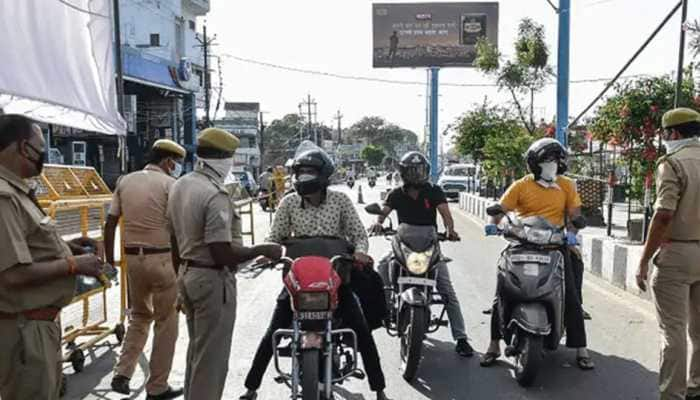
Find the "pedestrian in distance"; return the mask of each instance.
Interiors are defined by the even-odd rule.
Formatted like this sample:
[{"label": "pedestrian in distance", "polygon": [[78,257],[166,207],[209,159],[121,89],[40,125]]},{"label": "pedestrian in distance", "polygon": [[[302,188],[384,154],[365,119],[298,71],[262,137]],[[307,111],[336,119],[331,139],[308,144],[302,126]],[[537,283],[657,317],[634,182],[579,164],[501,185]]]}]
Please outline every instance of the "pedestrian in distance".
[{"label": "pedestrian in distance", "polygon": [[[700,113],[686,108],[676,108],[665,113],[662,119],[663,137],[667,154],[659,160],[656,171],[656,183],[657,197],[648,235],[636,277],[639,288],[646,292],[650,261],[656,266],[651,277],[651,287],[656,308],[661,337],[661,352],[659,376],[660,400],[700,400],[700,168]],[[690,370],[688,375],[688,360],[687,339],[689,335],[691,342]]]},{"label": "pedestrian in distance", "polygon": [[46,150],[46,144],[39,126],[25,116],[8,114],[0,117],[0,241],[3,245],[0,254],[0,398],[8,400],[58,400],[60,390],[62,362],[60,341],[62,336],[59,320],[60,310],[71,302],[75,293],[77,275],[99,277],[102,273],[102,261],[93,254],[85,254],[83,247],[96,247],[96,243],[84,237],[66,243],[57,232],[55,222],[43,212],[28,181],[42,173]]},{"label": "pedestrian in distance", "polygon": [[150,162],[141,170],[122,177],[117,181],[105,227],[105,260],[114,265],[114,255],[115,233],[120,217],[123,221],[125,250],[130,304],[129,323],[120,357],[116,364],[111,386],[114,391],[124,394],[131,394],[129,383],[147,340],[152,323],[154,327],[153,344],[149,363],[150,375],[146,384],[147,400],[171,399],[182,395],[182,389],[173,389],[167,384],[172,365],[178,333],[178,316],[175,306],[177,294],[176,282],[178,265],[171,251],[171,240],[167,225],[166,212],[169,193],[175,181],[182,173],[182,163],[186,155],[185,149],[173,141],[162,139],[156,141],[151,148]]},{"label": "pedestrian in distance", "polygon": [[179,179],[172,187],[168,201],[167,218],[174,240],[172,244],[179,256],[180,266],[178,277],[178,305],[185,312],[189,337],[184,391],[186,400],[217,400],[222,398],[227,375],[236,313],[236,273],[238,264],[262,255],[275,261],[282,256],[282,247],[276,244],[263,244],[250,247],[241,246],[233,241],[231,224],[233,209],[230,197],[224,186],[224,179],[228,176],[233,165],[233,155],[239,144],[239,140],[229,132],[216,128],[207,128],[199,133],[197,140],[197,161],[193,171]]}]

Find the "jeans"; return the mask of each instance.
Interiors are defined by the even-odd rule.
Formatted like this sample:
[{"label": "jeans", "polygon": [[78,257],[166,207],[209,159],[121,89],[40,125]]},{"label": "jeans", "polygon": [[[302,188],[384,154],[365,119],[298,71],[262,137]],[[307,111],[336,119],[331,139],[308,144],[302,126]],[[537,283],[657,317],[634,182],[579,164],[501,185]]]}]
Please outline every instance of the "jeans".
[{"label": "jeans", "polygon": [[[576,286],[576,282],[573,265],[573,258],[577,257],[568,251],[565,254],[565,269],[564,273],[565,281],[565,297],[564,324],[566,328],[566,346],[570,348],[581,348],[587,346],[585,326],[580,299],[580,291]],[[491,340],[494,341],[502,339],[500,316],[497,307],[498,300],[496,297],[491,314]],[[497,298],[499,295],[497,288]],[[508,310],[506,310],[506,315],[508,314]]]},{"label": "jeans", "polygon": [[[352,291],[349,287],[342,285],[339,290],[339,307],[337,311],[343,320],[344,325],[356,332],[359,350],[361,354],[371,390],[378,391],[385,389],[385,380],[382,370],[376,344],[366,322],[359,304]],[[246,378],[245,387],[249,390],[257,390],[261,386],[262,378],[273,355],[273,341],[272,336],[276,330],[291,327],[293,316],[290,304],[290,298],[285,291],[278,297],[276,307],[273,313],[272,319],[265,334],[258,347],[250,370]]]},{"label": "jeans", "polygon": [[[460,304],[450,278],[449,270],[446,263],[440,262],[436,269],[437,274],[436,285],[437,291],[447,297],[446,311],[450,324],[451,332],[454,340],[468,339]],[[386,285],[390,285],[389,269],[390,261],[394,252],[390,252],[381,259],[378,266],[378,271]]]}]

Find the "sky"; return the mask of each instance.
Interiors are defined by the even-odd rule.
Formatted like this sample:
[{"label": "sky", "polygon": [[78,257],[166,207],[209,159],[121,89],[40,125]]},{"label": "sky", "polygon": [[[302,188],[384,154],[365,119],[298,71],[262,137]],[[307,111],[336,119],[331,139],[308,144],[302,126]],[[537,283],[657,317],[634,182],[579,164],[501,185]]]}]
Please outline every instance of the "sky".
[{"label": "sky", "polygon": [[[298,111],[298,105],[309,93],[318,105],[318,121],[336,127],[333,116],[340,109],[344,128],[365,116],[376,115],[422,135],[424,131],[426,102],[424,85],[402,85],[341,79],[288,71],[236,60],[232,56],[283,66],[339,74],[394,80],[426,82],[426,69],[373,69],[372,64],[372,0],[211,0],[211,12],[206,16],[207,32],[217,34],[214,54],[222,56],[223,97],[226,101],[260,102],[266,122]],[[674,6],[677,0],[571,0],[571,80],[612,78]],[[500,0],[499,47],[504,56],[512,55],[518,23],[523,17],[529,17],[544,25],[551,54],[550,65],[556,66],[558,17],[546,0]],[[677,67],[680,21],[680,10],[624,75],[672,73]],[[494,103],[505,104],[510,97],[491,87],[472,88],[440,86],[439,124],[441,133],[463,113],[488,97]],[[570,89],[570,116],[576,116],[605,87],[605,82],[592,83],[572,83]],[[493,80],[472,68],[445,68],[440,71],[440,82],[445,83],[493,84]],[[556,85],[552,84],[536,97],[535,106],[538,114],[551,121],[556,112]],[[688,20],[700,17],[700,2],[689,2]],[[693,60],[687,51],[686,64]]]}]

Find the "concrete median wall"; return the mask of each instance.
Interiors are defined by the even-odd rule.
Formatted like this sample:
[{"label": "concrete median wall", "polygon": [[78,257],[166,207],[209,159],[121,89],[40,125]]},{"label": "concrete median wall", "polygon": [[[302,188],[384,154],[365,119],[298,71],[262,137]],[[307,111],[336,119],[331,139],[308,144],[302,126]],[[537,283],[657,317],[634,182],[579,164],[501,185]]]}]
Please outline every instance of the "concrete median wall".
[{"label": "concrete median wall", "polygon": [[[582,231],[579,237],[585,266],[588,272],[601,278],[613,285],[643,298],[650,299],[649,292],[641,293],[637,287],[635,277],[638,264],[641,258],[643,249],[641,245],[629,243],[611,238],[606,236],[604,229],[590,228]],[[472,217],[477,223],[486,224],[489,219],[485,211],[487,207],[493,204],[494,200],[467,193],[461,193],[459,199],[459,208]]]}]

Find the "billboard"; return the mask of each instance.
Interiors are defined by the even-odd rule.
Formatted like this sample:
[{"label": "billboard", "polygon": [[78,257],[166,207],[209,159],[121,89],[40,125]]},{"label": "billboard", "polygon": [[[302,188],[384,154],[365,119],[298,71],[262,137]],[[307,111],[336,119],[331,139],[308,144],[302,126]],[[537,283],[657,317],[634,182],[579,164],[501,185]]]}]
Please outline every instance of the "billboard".
[{"label": "billboard", "polygon": [[373,67],[378,68],[411,67],[472,67],[476,55],[475,46],[478,38],[484,36],[492,43],[498,44],[498,2],[470,2],[467,3],[373,3]]}]

